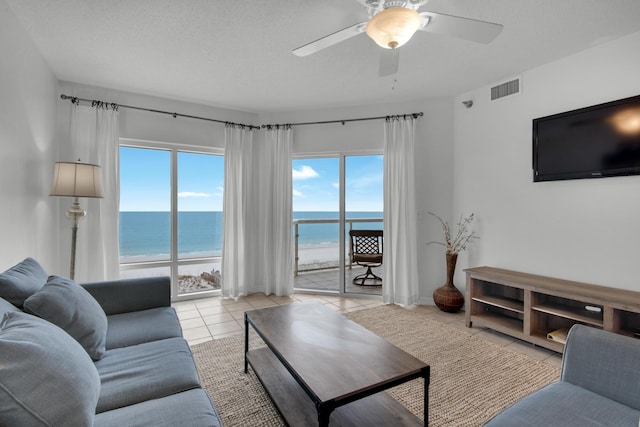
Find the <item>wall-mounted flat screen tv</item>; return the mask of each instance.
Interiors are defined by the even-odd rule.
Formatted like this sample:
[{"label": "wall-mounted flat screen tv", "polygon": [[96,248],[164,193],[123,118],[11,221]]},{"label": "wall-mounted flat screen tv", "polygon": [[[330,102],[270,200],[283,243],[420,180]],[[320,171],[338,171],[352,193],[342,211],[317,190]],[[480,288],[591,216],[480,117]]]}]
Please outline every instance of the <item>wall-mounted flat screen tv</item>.
[{"label": "wall-mounted flat screen tv", "polygon": [[594,178],[640,174],[640,95],[633,97],[539,118],[533,120],[533,182],[573,179]]}]

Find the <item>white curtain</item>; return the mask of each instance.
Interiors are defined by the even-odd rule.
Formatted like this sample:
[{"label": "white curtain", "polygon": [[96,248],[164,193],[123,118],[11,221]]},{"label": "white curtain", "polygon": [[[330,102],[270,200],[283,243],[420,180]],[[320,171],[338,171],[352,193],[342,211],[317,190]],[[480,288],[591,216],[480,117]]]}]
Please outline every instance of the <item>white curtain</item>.
[{"label": "white curtain", "polygon": [[[75,280],[81,282],[114,279],[119,278],[119,249],[118,230],[119,208],[119,131],[118,112],[114,105],[99,103],[92,107],[73,104],[70,125],[70,132],[73,158],[66,161],[75,161],[79,159],[84,163],[98,164],[102,167],[104,191],[104,199],[80,199],[80,204],[87,212],[87,216],[80,221],[77,239],[75,274]],[[71,232],[69,224],[69,236]]]},{"label": "white curtain", "polygon": [[292,172],[291,159],[292,131],[290,126],[276,126],[265,131],[265,140],[260,144],[258,152],[260,160],[259,164],[258,195],[259,204],[256,209],[258,213],[258,226],[260,246],[258,250],[258,265],[263,282],[262,287],[265,294],[274,294],[278,296],[293,294],[292,208]]},{"label": "white curtain", "polygon": [[417,304],[419,295],[417,249],[417,223],[415,181],[415,117],[388,117],[384,126],[384,245],[383,258],[384,269],[383,286],[383,302],[389,304],[412,305]]},{"label": "white curtain", "polygon": [[293,290],[293,262],[291,234],[292,214],[291,196],[292,186],[290,150],[292,137],[292,129],[279,127],[265,131],[263,140],[253,142],[253,131],[227,124],[225,135],[225,181],[223,215],[222,282],[222,294],[226,297],[236,297],[256,292],[281,296],[291,294]]},{"label": "white curtain", "polygon": [[250,184],[253,173],[252,166],[253,132],[244,128],[228,124],[225,129],[224,180],[223,223],[222,263],[221,269],[222,295],[226,297],[235,297],[247,294],[252,279],[249,275],[248,265],[252,262],[251,257],[251,234],[247,222],[248,203],[251,197],[251,188]]}]

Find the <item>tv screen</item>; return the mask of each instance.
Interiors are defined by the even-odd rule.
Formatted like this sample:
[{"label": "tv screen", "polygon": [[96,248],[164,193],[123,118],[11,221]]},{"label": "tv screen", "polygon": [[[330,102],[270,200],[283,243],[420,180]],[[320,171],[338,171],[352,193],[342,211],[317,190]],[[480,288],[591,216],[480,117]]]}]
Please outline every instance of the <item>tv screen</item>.
[{"label": "tv screen", "polygon": [[640,95],[633,97],[540,118],[533,119],[533,182],[571,179],[592,178],[640,174]]}]

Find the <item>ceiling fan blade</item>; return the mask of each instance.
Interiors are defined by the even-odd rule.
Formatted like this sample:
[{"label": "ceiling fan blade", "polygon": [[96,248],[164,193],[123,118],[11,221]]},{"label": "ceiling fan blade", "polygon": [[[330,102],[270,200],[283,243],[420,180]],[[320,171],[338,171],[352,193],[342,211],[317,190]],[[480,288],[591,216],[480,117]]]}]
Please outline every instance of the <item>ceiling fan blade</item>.
[{"label": "ceiling fan blade", "polygon": [[489,43],[497,37],[503,29],[504,25],[466,18],[425,11],[419,14],[424,18],[428,18],[428,23],[419,29],[423,31],[446,35],[467,40],[485,44]]},{"label": "ceiling fan blade", "polygon": [[399,64],[399,49],[382,49],[380,58],[379,75],[380,77],[384,77],[396,74],[398,70]]},{"label": "ceiling fan blade", "polygon": [[365,31],[367,22],[362,22],[343,29],[297,48],[292,51],[292,53],[298,56],[306,56],[343,41],[353,37]]}]

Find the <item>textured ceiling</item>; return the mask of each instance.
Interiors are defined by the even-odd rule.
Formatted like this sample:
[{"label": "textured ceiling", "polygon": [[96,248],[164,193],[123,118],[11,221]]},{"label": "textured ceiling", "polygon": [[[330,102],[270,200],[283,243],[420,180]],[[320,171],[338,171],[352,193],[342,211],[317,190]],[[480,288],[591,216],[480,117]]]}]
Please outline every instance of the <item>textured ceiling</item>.
[{"label": "textured ceiling", "polygon": [[419,31],[401,50],[398,82],[392,91],[392,77],[378,78],[380,48],[364,34],[307,57],[296,57],[291,50],[325,35],[367,19],[366,9],[356,0],[135,0],[5,0],[29,33],[58,78],[63,80],[255,112],[288,111],[304,108],[318,108],[411,100],[429,97],[454,96],[480,86],[497,82],[539,65],[640,30],[640,0],[432,0],[421,9],[504,24],[504,30],[491,44],[485,45]]}]

